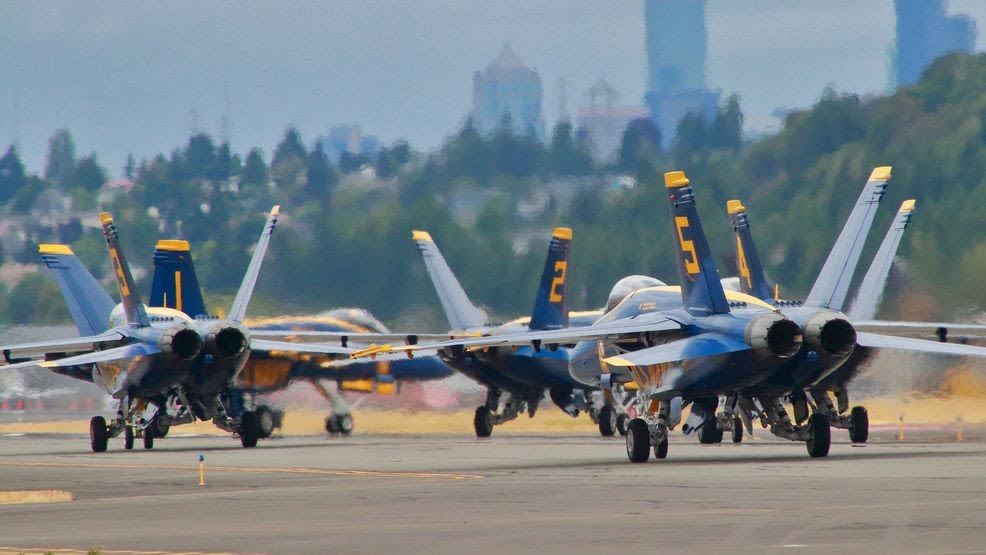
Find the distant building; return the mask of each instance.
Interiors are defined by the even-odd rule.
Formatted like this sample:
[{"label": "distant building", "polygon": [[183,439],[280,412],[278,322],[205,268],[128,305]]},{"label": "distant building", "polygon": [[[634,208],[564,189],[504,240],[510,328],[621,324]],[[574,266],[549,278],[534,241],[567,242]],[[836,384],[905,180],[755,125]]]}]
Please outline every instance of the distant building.
[{"label": "distant building", "polygon": [[697,111],[711,116],[715,113],[719,100],[719,92],[707,88],[706,77],[707,38],[705,22],[705,0],[644,0],[645,22],[645,40],[648,63],[648,88],[645,99],[651,117],[661,132],[665,146],[671,143],[681,118],[690,111]]},{"label": "distant building", "polygon": [[970,52],[974,51],[977,34],[976,22],[966,14],[947,15],[947,0],[895,0],[896,22],[896,50],[893,55],[893,78],[895,86],[909,85],[918,82],[922,72],[937,58],[946,53],[956,51]]},{"label": "distant building", "polygon": [[380,142],[374,135],[364,135],[360,126],[356,125],[340,125],[330,128],[329,134],[321,138],[319,142],[326,156],[334,163],[338,163],[339,159],[343,152],[348,152],[355,155],[363,154],[371,159],[376,156],[380,146]]},{"label": "distant building", "polygon": [[589,105],[578,109],[577,129],[588,136],[592,149],[593,156],[598,160],[608,161],[614,158],[620,145],[623,133],[631,120],[648,116],[648,109],[638,106],[618,105],[621,95],[604,79],[600,78],[588,91]]},{"label": "distant building", "polygon": [[471,115],[475,126],[482,132],[490,133],[502,121],[505,115],[509,115],[515,131],[522,133],[533,133],[541,136],[545,128],[542,113],[542,82],[537,72],[523,63],[508,43],[497,57],[482,71],[477,71],[473,78],[473,105]]}]

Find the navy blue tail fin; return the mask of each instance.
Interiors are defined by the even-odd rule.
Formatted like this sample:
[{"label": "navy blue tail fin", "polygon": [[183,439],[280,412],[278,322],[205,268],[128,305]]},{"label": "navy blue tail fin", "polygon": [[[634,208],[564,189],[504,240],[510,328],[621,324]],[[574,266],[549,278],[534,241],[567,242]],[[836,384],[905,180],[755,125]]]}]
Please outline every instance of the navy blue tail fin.
[{"label": "navy blue tail fin", "polygon": [[694,196],[685,173],[681,171],[667,172],[664,176],[672,226],[673,240],[684,308],[694,315],[702,315],[730,313],[729,307],[712,253],[697,213]]},{"label": "navy blue tail fin", "polygon": [[753,239],[745,208],[740,200],[728,200],[727,209],[734,236],[735,253],[741,291],[768,302],[773,300],[773,293],[765,277],[761,261]]},{"label": "navy blue tail fin", "polygon": [[558,329],[568,327],[568,301],[567,288],[568,266],[573,233],[570,228],[559,227],[554,229],[547,256],[529,326],[533,330]]},{"label": "navy blue tail fin", "polygon": [[104,235],[121,298],[127,323],[139,327],[149,327],[150,323],[145,307],[136,288],[132,273],[120,246],[118,232],[109,213],[103,212],[100,216]]},{"label": "navy blue tail fin", "polygon": [[208,315],[195,271],[189,244],[183,240],[159,240],[153,256],[154,269],[151,292],[148,306],[172,308],[185,313],[192,318]]},{"label": "navy blue tail fin", "polygon": [[109,327],[111,313],[116,304],[109,295],[92,275],[83,265],[68,246],[57,244],[43,244],[38,247],[44,264],[52,270],[76,327],[81,336],[93,336],[106,331]]}]

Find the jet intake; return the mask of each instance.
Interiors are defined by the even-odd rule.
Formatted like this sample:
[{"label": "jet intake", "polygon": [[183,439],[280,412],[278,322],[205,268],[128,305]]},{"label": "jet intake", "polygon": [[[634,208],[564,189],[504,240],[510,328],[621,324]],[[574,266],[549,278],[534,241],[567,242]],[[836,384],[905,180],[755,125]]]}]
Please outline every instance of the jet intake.
[{"label": "jet intake", "polygon": [[844,357],[851,354],[856,344],[856,332],[852,324],[845,319],[841,313],[831,311],[827,311],[817,315],[810,319],[805,327],[805,338],[812,349],[820,349],[824,354],[836,357]]},{"label": "jet intake", "polygon": [[249,333],[246,328],[237,323],[228,321],[220,321],[208,325],[205,329],[205,345],[208,353],[212,353],[221,358],[232,358],[242,354],[249,346]]},{"label": "jet intake", "polygon": [[167,329],[161,335],[158,340],[158,346],[163,354],[173,359],[185,361],[195,358],[199,353],[203,345],[202,338],[196,330],[184,325],[178,325]]},{"label": "jet intake", "polygon": [[790,358],[799,352],[803,338],[802,330],[796,323],[777,314],[766,314],[755,319],[748,324],[745,335],[748,343],[755,349],[764,350],[779,358]]}]

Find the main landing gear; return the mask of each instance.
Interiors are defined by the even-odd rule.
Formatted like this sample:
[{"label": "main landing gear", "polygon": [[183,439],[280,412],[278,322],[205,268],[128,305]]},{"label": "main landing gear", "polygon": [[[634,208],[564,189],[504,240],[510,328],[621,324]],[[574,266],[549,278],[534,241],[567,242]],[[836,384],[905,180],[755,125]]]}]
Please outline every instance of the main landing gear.
[{"label": "main landing gear", "polygon": [[823,410],[817,410],[808,417],[806,426],[792,422],[779,398],[760,398],[764,410],[760,414],[761,423],[765,428],[769,426],[771,432],[776,436],[794,441],[804,441],[809,455],[813,458],[825,457],[829,454],[831,439],[830,422],[828,417]]},{"label": "main landing gear", "polygon": [[494,427],[517,418],[525,409],[532,418],[537,410],[538,400],[528,402],[511,393],[500,412],[496,412],[500,407],[500,390],[495,388],[489,388],[487,395],[486,403],[478,407],[474,414],[474,430],[478,438],[490,437]]},{"label": "main landing gear", "polygon": [[869,431],[868,413],[864,406],[855,406],[847,413],[849,401],[844,389],[837,394],[839,405],[838,410],[826,391],[811,391],[812,396],[816,403],[819,411],[824,413],[830,420],[832,427],[848,430],[852,443],[867,443]]}]

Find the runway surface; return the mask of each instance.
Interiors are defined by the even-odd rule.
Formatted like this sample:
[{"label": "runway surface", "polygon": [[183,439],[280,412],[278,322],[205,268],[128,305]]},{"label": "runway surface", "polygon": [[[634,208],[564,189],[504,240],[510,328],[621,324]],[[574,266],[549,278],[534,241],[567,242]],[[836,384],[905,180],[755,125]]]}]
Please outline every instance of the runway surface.
[{"label": "runway surface", "polygon": [[[0,436],[0,490],[65,490],[75,499],[61,503],[0,505],[0,554],[59,549],[85,551],[98,545],[105,552],[359,553],[589,553],[612,552],[954,553],[986,551],[986,443],[943,441],[948,435],[916,434],[906,442],[896,442],[888,430],[867,446],[852,446],[838,433],[829,458],[809,460],[803,445],[762,439],[740,445],[698,446],[694,438],[674,437],[667,460],[631,466],[626,460],[622,438],[499,435],[482,441],[464,435],[403,437],[382,436],[273,438],[248,451],[230,437],[178,436],[159,440],[153,452],[122,450],[122,440],[112,440],[109,453],[90,454],[86,437],[78,435]],[[198,454],[206,455],[206,486],[199,486]]]}]

